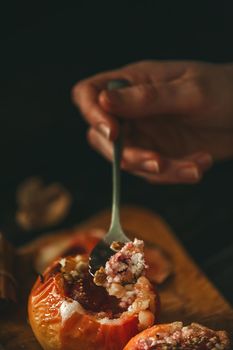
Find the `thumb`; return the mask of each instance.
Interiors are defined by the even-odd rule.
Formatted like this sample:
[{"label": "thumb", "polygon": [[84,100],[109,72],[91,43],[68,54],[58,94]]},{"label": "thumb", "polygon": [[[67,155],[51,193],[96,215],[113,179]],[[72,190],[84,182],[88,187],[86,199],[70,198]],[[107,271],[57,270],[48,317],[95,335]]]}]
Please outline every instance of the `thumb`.
[{"label": "thumb", "polygon": [[127,118],[141,118],[159,114],[157,115],[166,114],[175,114],[179,113],[182,114],[190,112],[199,105],[202,99],[200,87],[193,81],[188,80],[186,81],[166,82],[158,84],[142,84],[111,91],[102,91],[99,96],[99,102],[101,106],[106,112]]}]

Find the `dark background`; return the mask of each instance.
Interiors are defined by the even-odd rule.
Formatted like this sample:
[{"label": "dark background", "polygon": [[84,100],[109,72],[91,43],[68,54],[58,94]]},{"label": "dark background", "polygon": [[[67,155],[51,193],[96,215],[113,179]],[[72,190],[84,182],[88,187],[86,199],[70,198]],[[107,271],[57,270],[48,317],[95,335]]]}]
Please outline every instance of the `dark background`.
[{"label": "dark background", "polygon": [[[16,208],[15,193],[18,183],[32,175],[41,175],[46,182],[60,181],[70,190],[74,197],[74,202],[70,215],[59,227],[71,226],[103,208],[111,206],[111,169],[109,164],[89,148],[85,140],[86,126],[78,112],[71,104],[70,91],[75,82],[92,74],[143,59],[191,59],[215,62],[233,62],[233,7],[230,1],[105,1],[77,1],[53,1],[9,2],[0,8],[1,63],[0,146],[0,226],[10,240],[17,245],[23,244],[42,232],[23,233],[17,225],[14,218]],[[189,186],[153,186],[127,174],[123,174],[123,202],[143,205],[154,210],[163,216],[186,246],[190,253],[229,300],[233,301],[233,184],[233,162],[229,161],[221,164],[216,164],[200,184]]]}]

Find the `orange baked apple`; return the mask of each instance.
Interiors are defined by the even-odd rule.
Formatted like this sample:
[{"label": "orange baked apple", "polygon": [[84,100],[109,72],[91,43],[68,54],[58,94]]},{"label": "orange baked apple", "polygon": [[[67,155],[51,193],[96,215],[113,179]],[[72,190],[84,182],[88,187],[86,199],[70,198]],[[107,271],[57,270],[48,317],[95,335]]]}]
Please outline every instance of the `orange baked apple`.
[{"label": "orange baked apple", "polygon": [[140,331],[153,325],[158,316],[158,296],[153,286],[145,275],[146,265],[143,252],[144,244],[135,238],[134,242],[127,243],[116,251],[106,264],[96,273],[94,279],[89,272],[88,265],[88,253],[72,254],[54,261],[37,280],[31,292],[28,303],[29,321],[36,337],[45,350],[93,350],[122,350],[129,340]]},{"label": "orange baked apple", "polygon": [[143,331],[131,339],[124,349],[125,350],[231,350],[228,334],[224,331],[215,331],[196,323],[193,323],[188,326],[183,326],[183,322],[172,322],[174,323],[156,325]]}]

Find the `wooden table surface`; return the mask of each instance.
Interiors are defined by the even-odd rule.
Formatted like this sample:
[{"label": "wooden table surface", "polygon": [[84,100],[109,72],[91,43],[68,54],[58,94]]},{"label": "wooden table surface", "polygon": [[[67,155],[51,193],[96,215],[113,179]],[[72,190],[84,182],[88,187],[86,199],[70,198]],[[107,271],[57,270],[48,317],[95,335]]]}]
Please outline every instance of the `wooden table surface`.
[{"label": "wooden table surface", "polygon": [[[123,227],[126,231],[139,238],[143,238],[146,242],[161,246],[170,256],[174,265],[174,275],[159,288],[162,308],[160,322],[170,322],[179,320],[185,323],[198,322],[215,329],[226,329],[233,336],[233,312],[232,308],[193,262],[170,229],[164,221],[153,213],[147,210],[136,207],[124,207],[121,212]],[[11,310],[8,309],[0,313],[0,350],[4,349],[11,350],[21,349],[34,350],[41,349],[34,337],[30,327],[27,322],[27,300],[30,289],[36,277],[33,265],[33,260],[38,249],[48,239],[52,240],[64,237],[64,232],[56,233],[48,238],[44,236],[27,246],[19,249],[19,272],[18,276],[21,294],[19,304]],[[106,211],[98,214],[85,222],[73,231],[71,229],[71,234],[80,230],[91,228],[102,228],[107,229],[110,221],[110,212]]]}]

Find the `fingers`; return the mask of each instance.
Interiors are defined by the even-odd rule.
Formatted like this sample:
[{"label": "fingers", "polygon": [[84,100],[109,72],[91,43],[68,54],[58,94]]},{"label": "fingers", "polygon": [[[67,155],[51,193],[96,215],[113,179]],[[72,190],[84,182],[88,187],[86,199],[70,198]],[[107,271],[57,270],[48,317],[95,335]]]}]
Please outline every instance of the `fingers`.
[{"label": "fingers", "polygon": [[[102,73],[85,80],[75,85],[72,91],[72,98],[74,103],[80,110],[83,116],[89,124],[97,129],[110,140],[114,140],[118,134],[118,124],[117,120],[114,116],[129,118],[140,118],[165,114],[178,115],[182,116],[184,114],[187,116],[194,112],[201,105],[205,105],[205,99],[203,95],[203,88],[200,82],[195,78],[195,74],[186,74],[190,71],[193,64],[189,62],[170,62],[148,61],[143,61],[138,63],[132,64],[113,71]],[[113,79],[123,79],[129,81],[131,87],[112,91],[106,91],[107,83]]]},{"label": "fingers", "polygon": [[160,165],[159,172],[156,168],[156,171],[151,168],[144,165],[150,164],[153,160],[149,160],[147,163],[141,164],[135,164],[133,165],[128,163],[124,163],[125,170],[129,171],[135,175],[142,177],[149,182],[154,184],[159,183],[167,184],[190,183],[196,183],[200,181],[202,177],[204,172],[208,170],[212,164],[212,157],[208,153],[201,152],[179,159],[163,158],[162,156],[160,159]]},{"label": "fingers", "polygon": [[[165,158],[155,152],[142,149],[125,146],[122,155],[122,168],[127,171],[138,176],[142,177],[146,180],[152,183],[165,183],[169,184],[188,183],[195,183],[201,180],[203,174],[212,164],[212,158],[207,152],[201,152],[193,154],[189,156],[178,159]],[[113,153],[112,143],[101,135],[101,134],[93,128],[88,131],[88,139],[90,144],[107,159],[111,161]]]},{"label": "fingers", "polygon": [[168,82],[140,84],[125,88],[112,91],[102,91],[99,96],[99,102],[105,112],[116,114],[121,117],[128,118],[139,118],[167,114],[181,114],[179,115],[187,114],[196,110],[202,104],[202,95],[201,88],[194,81],[188,80],[178,80],[176,81]]},{"label": "fingers", "polygon": [[[162,165],[162,160],[160,156],[155,152],[146,150],[138,149],[140,148],[126,146],[123,150],[122,155],[122,161],[121,163],[123,168],[127,170],[133,170],[138,169],[147,171],[152,172],[159,172]],[[112,143],[104,137],[95,128],[90,128],[87,134],[87,138],[90,145],[107,159],[107,160],[112,161],[113,155],[113,150]]]},{"label": "fingers", "polygon": [[87,135],[87,139],[90,145],[99,153],[107,159],[107,160],[112,161],[113,157],[113,150],[112,143],[108,140],[100,133],[94,128],[90,128],[88,131]]},{"label": "fingers", "polygon": [[[179,94],[175,87],[171,85],[172,81],[177,78],[185,72],[186,68],[185,64],[174,62],[167,62],[143,61],[138,63],[129,65],[114,71],[102,73],[82,81],[75,85],[72,91],[72,99],[74,103],[80,110],[83,116],[89,124],[99,130],[106,137],[113,141],[117,137],[118,131],[118,123],[114,115],[122,114],[122,116],[136,117],[139,116],[143,117],[147,113],[154,111],[154,106],[159,110],[164,110],[164,105],[168,106],[171,96],[173,96],[173,102]],[[124,89],[120,89],[119,94],[112,92],[107,93],[106,89],[108,82],[114,79],[123,79],[128,81],[133,87],[124,92]],[[156,88],[154,79],[159,83]]]},{"label": "fingers", "polygon": [[157,183],[168,184],[195,183],[199,182],[202,178],[204,172],[208,170],[212,163],[211,157],[203,152],[200,156],[200,163],[198,158],[190,157],[190,161],[185,159],[176,160],[168,159],[165,160],[166,165],[162,171],[158,174],[155,174],[143,171],[132,171],[133,174],[142,177],[147,181],[153,184],[159,184]]},{"label": "fingers", "polygon": [[123,77],[120,72],[112,71],[113,72],[108,72],[97,75],[89,79],[87,79],[76,84],[72,90],[72,99],[77,108],[79,109],[82,115],[87,122],[109,140],[115,140],[118,134],[118,123],[117,119],[110,113],[105,111],[99,103],[98,99],[100,92],[107,88],[109,81],[117,79],[118,80],[124,80],[131,81],[131,77],[125,73]]},{"label": "fingers", "polygon": [[81,82],[74,87],[72,93],[72,98],[75,104],[80,110],[83,116],[89,124],[95,128],[107,138],[113,140],[117,137],[118,133],[118,123],[116,119],[110,114],[105,112],[99,105],[98,100],[99,86],[95,85],[95,83],[83,83]]},{"label": "fingers", "polygon": [[123,150],[122,159],[122,168],[128,171],[132,171],[137,170],[144,171],[150,173],[160,173],[161,169],[164,167],[163,160],[158,153],[152,151],[144,150],[139,148],[127,146],[125,146]]}]

